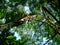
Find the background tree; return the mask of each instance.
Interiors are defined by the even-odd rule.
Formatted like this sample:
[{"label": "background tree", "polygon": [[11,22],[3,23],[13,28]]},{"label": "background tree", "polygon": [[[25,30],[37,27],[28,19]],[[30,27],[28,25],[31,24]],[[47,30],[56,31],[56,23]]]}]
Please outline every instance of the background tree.
[{"label": "background tree", "polygon": [[47,45],[45,44],[50,45],[60,45],[60,39],[59,41],[60,35],[60,8],[59,4],[60,6],[60,1],[58,0],[1,0],[0,3],[0,44],[3,45]]}]

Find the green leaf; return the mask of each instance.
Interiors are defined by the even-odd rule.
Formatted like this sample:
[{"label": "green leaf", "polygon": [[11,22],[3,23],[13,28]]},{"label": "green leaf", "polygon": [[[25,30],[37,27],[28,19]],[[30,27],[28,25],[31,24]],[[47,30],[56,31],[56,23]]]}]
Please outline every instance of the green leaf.
[{"label": "green leaf", "polygon": [[7,39],[13,39],[15,37],[11,36],[8,36]]},{"label": "green leaf", "polygon": [[5,23],[1,20],[3,19],[0,19],[0,24],[4,24]]}]

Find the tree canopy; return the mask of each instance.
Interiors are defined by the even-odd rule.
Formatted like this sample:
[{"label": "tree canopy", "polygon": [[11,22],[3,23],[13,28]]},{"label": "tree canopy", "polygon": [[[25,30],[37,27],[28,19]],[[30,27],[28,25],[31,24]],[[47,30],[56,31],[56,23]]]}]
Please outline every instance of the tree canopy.
[{"label": "tree canopy", "polygon": [[60,38],[59,40],[60,36],[60,0],[0,0],[0,45],[60,45]]}]

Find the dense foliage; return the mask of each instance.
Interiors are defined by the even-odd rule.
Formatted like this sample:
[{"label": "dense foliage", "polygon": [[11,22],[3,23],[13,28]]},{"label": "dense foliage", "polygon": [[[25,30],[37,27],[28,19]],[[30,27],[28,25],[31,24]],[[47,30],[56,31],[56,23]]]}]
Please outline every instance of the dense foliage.
[{"label": "dense foliage", "polygon": [[50,45],[60,45],[60,38],[59,40],[60,36],[60,0],[0,0],[0,45],[47,45],[45,44]]}]

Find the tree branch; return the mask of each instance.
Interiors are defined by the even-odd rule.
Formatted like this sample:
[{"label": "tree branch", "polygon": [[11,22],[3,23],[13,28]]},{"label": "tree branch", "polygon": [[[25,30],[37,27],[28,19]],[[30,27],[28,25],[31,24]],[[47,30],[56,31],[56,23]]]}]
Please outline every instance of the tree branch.
[{"label": "tree branch", "polygon": [[48,7],[41,7],[46,11],[56,20],[58,24],[60,24],[58,20],[56,18],[47,8]]},{"label": "tree branch", "polygon": [[31,15],[33,16],[27,16],[21,19],[16,22],[14,22],[14,25],[17,26],[25,22],[31,20],[29,19],[33,19],[37,16],[35,15]]}]

